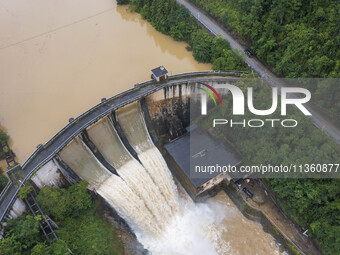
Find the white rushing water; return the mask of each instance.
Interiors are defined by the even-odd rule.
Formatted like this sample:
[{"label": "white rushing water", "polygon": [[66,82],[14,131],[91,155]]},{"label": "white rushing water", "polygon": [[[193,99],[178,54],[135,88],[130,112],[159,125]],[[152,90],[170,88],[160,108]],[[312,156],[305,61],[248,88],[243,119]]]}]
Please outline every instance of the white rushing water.
[{"label": "white rushing water", "polygon": [[107,180],[106,179],[98,189],[98,193],[104,197],[117,211],[129,224],[132,229],[136,232],[141,233],[148,236],[156,236],[160,234],[161,230],[157,224],[157,222],[145,204],[125,182],[119,177],[115,175],[111,175]]},{"label": "white rushing water", "polygon": [[100,163],[86,146],[81,139],[77,138],[61,151],[60,156],[80,177],[88,181],[107,202],[124,218],[136,235],[140,243],[154,255],[190,255],[241,254],[231,246],[229,241],[225,237],[225,221],[226,211],[219,203],[213,202],[195,204],[183,190],[180,197],[171,174],[163,157],[151,140],[144,122],[143,115],[137,104],[132,104],[120,109],[117,113],[118,120],[129,142],[138,154],[139,163],[125,148],[109,119],[105,118],[87,129],[90,139],[94,143],[105,159],[109,163],[116,169],[119,176],[111,173]]},{"label": "white rushing water", "polygon": [[91,140],[102,153],[104,157],[111,165],[115,167],[119,175],[134,192],[142,199],[157,221],[163,224],[167,224],[168,219],[171,217],[171,210],[165,198],[162,194],[159,189],[143,166],[138,161],[132,157],[122,144],[118,135],[109,120],[105,118],[100,121],[88,129],[88,133]]},{"label": "white rushing water", "polygon": [[158,187],[170,205],[173,213],[177,213],[179,210],[178,197],[177,190],[169,169],[168,168],[165,161],[160,153],[153,143],[150,137],[144,122],[143,114],[137,103],[135,102],[117,111],[117,117],[122,128],[130,144],[138,154],[139,159],[150,175],[154,182]]},{"label": "white rushing water", "polygon": [[168,224],[169,219],[171,219],[171,210],[166,200],[162,195],[159,190],[143,167],[139,164],[132,160],[126,164],[122,167],[118,169],[118,173],[121,177],[127,184],[145,203],[147,207],[152,213],[161,229],[163,229],[166,224]]},{"label": "white rushing water", "polygon": [[219,211],[218,204],[194,204],[189,198],[184,200],[180,200],[180,212],[173,215],[171,222],[166,227],[161,234],[154,238],[144,235],[136,234],[141,243],[153,254],[166,255],[193,255],[202,254],[206,255],[225,254],[231,254],[229,244],[224,241],[222,237],[222,231],[216,226],[221,222],[224,217],[223,212]]}]

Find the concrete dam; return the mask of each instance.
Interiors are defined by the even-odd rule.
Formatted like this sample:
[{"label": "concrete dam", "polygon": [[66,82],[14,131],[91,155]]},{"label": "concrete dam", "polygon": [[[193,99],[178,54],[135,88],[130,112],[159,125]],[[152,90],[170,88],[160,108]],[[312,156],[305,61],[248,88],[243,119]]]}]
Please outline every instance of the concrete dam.
[{"label": "concrete dam", "polygon": [[[212,221],[206,220],[209,208],[198,206],[190,199],[219,183],[226,180],[226,176],[217,176],[211,180],[203,180],[197,184],[191,182],[190,177],[183,169],[182,165],[165,145],[188,134],[190,122],[190,101],[194,101],[197,96],[197,86],[201,81],[213,85],[233,82],[241,74],[232,72],[207,72],[172,76],[168,80],[158,83],[154,81],[138,84],[132,89],[109,99],[102,99],[101,103],[75,119],[71,118],[69,124],[44,145],[39,145],[36,151],[22,166],[18,165],[6,172],[11,180],[0,196],[0,217],[1,223],[22,213],[24,209],[24,203],[17,198],[19,188],[27,182],[33,182],[36,187],[72,185],[83,178],[128,224],[145,248],[155,254],[173,254],[185,251],[189,254],[213,254],[227,249],[226,245],[216,238],[219,234]],[[188,232],[182,225],[191,225],[193,220],[202,222],[200,229]],[[176,182],[183,186],[186,192],[180,194]],[[18,179],[18,171],[22,177]],[[195,240],[200,240],[199,245]]]}]

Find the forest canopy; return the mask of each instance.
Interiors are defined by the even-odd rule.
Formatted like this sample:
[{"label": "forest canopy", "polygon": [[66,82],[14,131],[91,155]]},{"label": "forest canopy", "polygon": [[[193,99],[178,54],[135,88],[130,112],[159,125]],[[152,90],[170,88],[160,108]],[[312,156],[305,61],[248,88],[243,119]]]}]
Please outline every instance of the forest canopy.
[{"label": "forest canopy", "polygon": [[170,0],[166,1],[162,0],[130,0],[129,2],[134,10],[142,15],[142,17],[150,22],[155,29],[167,35],[171,36],[175,41],[186,41],[189,45],[188,49],[192,50],[194,58],[199,62],[212,63],[214,70],[248,70],[248,68],[240,56],[231,50],[229,42],[219,37],[214,37],[198,25],[187,9],[183,6],[176,3],[176,0]]},{"label": "forest canopy", "polygon": [[[282,77],[291,78],[340,78],[340,2],[333,0],[316,0],[308,1],[298,0],[276,1],[254,0],[245,1],[233,0],[192,0],[244,40],[258,58],[268,65],[271,69]],[[306,84],[305,87],[311,91],[313,96],[313,102],[330,115],[340,125],[340,89],[338,85],[321,85],[317,87]]]},{"label": "forest canopy", "polygon": [[39,220],[41,220],[41,214],[34,218],[31,214],[20,216],[15,219],[9,220],[5,230],[4,238],[0,239],[0,254],[5,255],[23,254],[42,255],[67,255],[71,254],[78,255],[88,254],[98,255],[115,254],[117,255],[124,254],[124,249],[118,238],[114,228],[101,218],[96,212],[96,205],[87,190],[87,181],[82,181],[68,188],[46,187],[42,188],[38,194],[37,199],[43,211],[56,223],[58,227],[55,231],[60,240],[49,245],[39,226]]}]

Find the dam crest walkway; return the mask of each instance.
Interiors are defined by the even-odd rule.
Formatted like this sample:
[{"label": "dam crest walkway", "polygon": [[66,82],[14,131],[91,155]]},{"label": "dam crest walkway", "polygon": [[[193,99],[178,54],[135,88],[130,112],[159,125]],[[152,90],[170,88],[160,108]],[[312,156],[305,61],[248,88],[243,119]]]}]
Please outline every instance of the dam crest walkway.
[{"label": "dam crest walkway", "polygon": [[[124,106],[140,99],[157,91],[166,87],[181,84],[196,82],[204,82],[225,81],[229,80],[233,77],[238,77],[245,72],[234,71],[224,72],[209,71],[207,72],[198,72],[188,73],[170,76],[167,80],[158,83],[153,80],[135,85],[132,89],[123,92],[108,99],[102,99],[101,103],[93,107],[75,119],[70,119],[70,123],[61,130],[44,145],[41,144],[37,146],[37,150],[31,155],[21,167],[23,181],[16,185],[11,179],[3,190],[0,195],[0,223],[3,223],[16,200],[20,187],[33,176],[36,171],[49,161],[54,158],[56,154],[77,136],[85,129],[110,113]],[[12,175],[16,168],[7,171],[8,176]]]}]

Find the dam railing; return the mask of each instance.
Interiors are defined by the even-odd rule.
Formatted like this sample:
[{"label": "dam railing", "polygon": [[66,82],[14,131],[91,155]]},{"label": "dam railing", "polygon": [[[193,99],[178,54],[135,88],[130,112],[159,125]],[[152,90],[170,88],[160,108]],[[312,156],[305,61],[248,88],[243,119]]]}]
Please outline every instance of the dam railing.
[{"label": "dam railing", "polygon": [[[215,76],[213,75],[219,76],[223,76],[234,75],[239,76],[243,74],[247,74],[249,72],[243,71],[204,71],[202,72],[193,72],[178,74],[169,76],[169,77],[166,81],[177,79],[179,78],[205,76]],[[153,80],[142,83],[136,84],[135,83],[135,88],[138,88],[146,85],[155,83],[155,81]]]},{"label": "dam railing", "polygon": [[[43,146],[42,144],[38,145],[36,150],[25,162],[22,166],[24,180],[17,188],[10,180],[0,195],[0,223],[2,222],[16,200],[19,189],[27,180],[31,178],[33,174],[49,161],[63,148],[85,129],[113,111],[118,109],[141,98],[151,94],[165,87],[181,83],[204,81],[221,81],[222,78],[226,76],[234,76],[238,77],[247,72],[233,71],[210,71],[206,72],[193,72],[169,76],[167,80],[161,82],[157,82],[153,80],[137,84],[132,88],[116,95],[108,99],[102,99],[101,103],[96,105],[73,120],[57,133],[48,141]],[[8,174],[14,170],[8,170]]]}]

